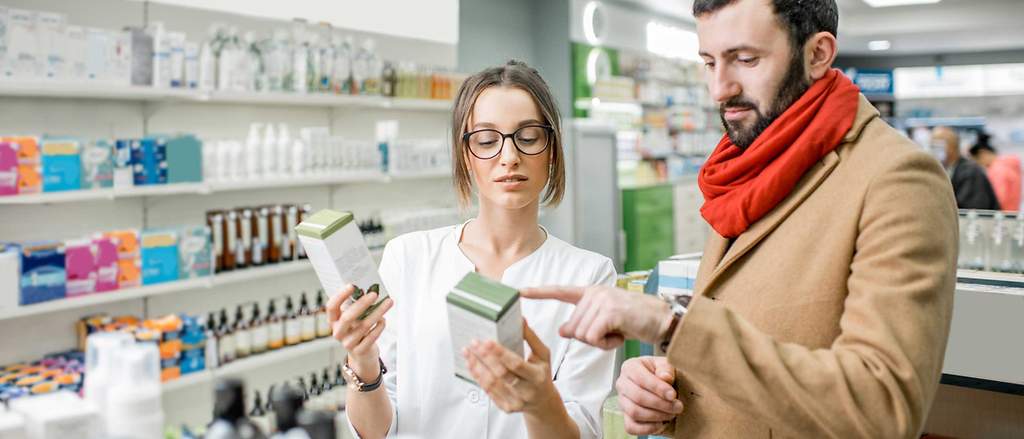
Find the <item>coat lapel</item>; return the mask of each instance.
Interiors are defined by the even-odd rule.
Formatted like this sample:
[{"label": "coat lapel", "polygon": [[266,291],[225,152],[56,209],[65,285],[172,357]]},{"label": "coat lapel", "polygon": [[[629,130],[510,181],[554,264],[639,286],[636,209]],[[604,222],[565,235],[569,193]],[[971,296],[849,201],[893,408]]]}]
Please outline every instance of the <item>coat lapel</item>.
[{"label": "coat lapel", "polygon": [[[742,234],[729,247],[729,241],[712,230],[706,244],[695,285],[695,294],[705,294],[729,267],[735,263],[771,232],[795,210],[831,173],[839,162],[838,148],[827,155],[810,169],[790,194],[776,207]],[[853,126],[843,139],[842,144],[852,143],[857,140],[869,122],[879,116],[878,112],[863,95],[860,95],[857,114]]]},{"label": "coat lapel", "polygon": [[[705,266],[704,262],[712,262],[712,257],[717,255],[708,255],[707,261],[702,261],[701,273],[706,280],[702,282],[698,280],[699,291],[706,292],[725,271],[747,253],[792,213],[830,174],[839,162],[839,155],[833,150],[810,169],[794,189],[783,201],[765,216],[755,223],[745,232],[739,236],[722,256],[717,258],[719,263]],[[715,233],[709,240],[706,251],[710,250],[714,252],[720,247],[724,250],[729,241]],[[706,271],[711,271],[710,276]],[[716,248],[710,248],[713,244]]]}]

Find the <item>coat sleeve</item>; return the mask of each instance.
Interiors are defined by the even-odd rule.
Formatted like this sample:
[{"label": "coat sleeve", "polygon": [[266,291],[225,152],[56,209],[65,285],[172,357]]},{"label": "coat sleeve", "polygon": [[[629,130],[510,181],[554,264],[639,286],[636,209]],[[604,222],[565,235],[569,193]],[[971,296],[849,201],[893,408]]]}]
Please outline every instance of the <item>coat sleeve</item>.
[{"label": "coat sleeve", "polygon": [[957,251],[957,212],[947,176],[928,156],[915,152],[894,159],[887,169],[874,177],[864,195],[855,250],[847,283],[848,292],[840,322],[840,334],[829,349],[812,349],[796,344],[776,341],[721,303],[705,296],[695,298],[674,335],[667,356],[680,373],[712,390],[735,410],[746,413],[785,436],[832,438],[915,438],[922,427],[939,382],[952,311]]}]

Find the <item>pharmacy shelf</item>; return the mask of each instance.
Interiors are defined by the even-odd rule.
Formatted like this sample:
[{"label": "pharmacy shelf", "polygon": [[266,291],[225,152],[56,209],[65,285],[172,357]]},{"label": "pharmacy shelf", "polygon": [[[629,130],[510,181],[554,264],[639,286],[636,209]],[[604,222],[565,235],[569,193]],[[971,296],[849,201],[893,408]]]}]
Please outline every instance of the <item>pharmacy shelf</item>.
[{"label": "pharmacy shelf", "polygon": [[311,354],[330,351],[334,349],[343,350],[342,345],[336,340],[332,338],[323,338],[293,346],[250,356],[241,360],[237,360],[219,368],[191,373],[163,383],[162,392],[173,392],[209,383],[220,377],[236,376],[275,364],[302,357]]},{"label": "pharmacy shelf", "polygon": [[223,192],[299,187],[325,186],[356,183],[385,182],[404,180],[440,178],[451,176],[449,170],[437,170],[428,172],[400,174],[392,176],[378,171],[367,171],[349,172],[338,175],[328,175],[297,178],[274,178],[228,182],[186,183],[103,189],[81,190],[0,197],[0,205],[30,205],[63,203],[145,197],[197,194],[204,195]]},{"label": "pharmacy shelf", "polygon": [[[958,282],[965,283],[977,283],[996,286],[1007,286],[1019,288],[1024,288],[1024,275],[1020,274],[984,271],[964,269],[958,269],[957,274]],[[1016,293],[1020,291],[1013,291]]]},{"label": "pharmacy shelf", "polygon": [[378,171],[361,171],[335,175],[328,175],[297,178],[273,178],[232,182],[208,182],[200,193],[205,194],[234,191],[261,189],[267,189],[291,187],[302,187],[371,182],[388,182],[387,175]]},{"label": "pharmacy shelf", "polygon": [[294,358],[301,357],[310,354],[329,351],[333,349],[343,349],[341,343],[333,338],[329,337],[303,343],[293,346],[248,357],[244,359],[235,361],[216,369],[214,373],[217,377],[226,376],[235,376]]},{"label": "pharmacy shelf", "polygon": [[43,204],[105,200],[153,196],[160,196],[203,193],[208,190],[207,185],[200,183],[179,183],[172,184],[141,186],[126,188],[114,188],[64,191],[24,195],[17,195],[0,197],[0,205],[20,205]]},{"label": "pharmacy shelf", "polygon": [[29,316],[83,308],[105,304],[203,289],[210,289],[226,285],[253,281],[312,270],[308,261],[301,260],[257,268],[252,268],[200,278],[181,280],[159,284],[119,290],[51,301],[4,310],[0,310],[0,321]]},{"label": "pharmacy shelf", "polygon": [[104,84],[65,83],[41,81],[0,81],[0,96],[9,97],[34,97],[68,99],[90,99],[156,102],[185,102],[226,104],[319,107],[336,107],[369,108],[416,111],[446,112],[450,110],[452,104],[447,100],[391,98],[376,96],[354,96],[325,93],[245,92],[217,91],[206,91],[190,89],[160,88]]},{"label": "pharmacy shelf", "polygon": [[149,101],[195,100],[197,95],[196,91],[184,89],[161,89],[145,86],[132,86],[96,83],[95,84],[66,83],[47,81],[0,81],[0,96],[11,97],[34,97],[68,99],[93,99],[110,100]]},{"label": "pharmacy shelf", "polygon": [[449,169],[437,169],[420,172],[409,172],[393,174],[389,175],[389,181],[413,180],[418,179],[423,179],[446,178],[452,176],[452,171]]}]

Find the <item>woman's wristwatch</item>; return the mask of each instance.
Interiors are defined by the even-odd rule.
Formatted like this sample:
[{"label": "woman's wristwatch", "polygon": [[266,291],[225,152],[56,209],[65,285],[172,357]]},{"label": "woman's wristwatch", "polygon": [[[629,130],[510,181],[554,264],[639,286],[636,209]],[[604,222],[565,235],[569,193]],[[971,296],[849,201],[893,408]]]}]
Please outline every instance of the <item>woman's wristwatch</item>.
[{"label": "woman's wristwatch", "polygon": [[366,383],[350,368],[347,357],[343,367],[343,372],[348,382],[350,387],[360,392],[369,392],[378,389],[383,381],[383,376],[388,372],[381,358],[378,358],[380,366],[380,372],[375,381],[371,383]]}]

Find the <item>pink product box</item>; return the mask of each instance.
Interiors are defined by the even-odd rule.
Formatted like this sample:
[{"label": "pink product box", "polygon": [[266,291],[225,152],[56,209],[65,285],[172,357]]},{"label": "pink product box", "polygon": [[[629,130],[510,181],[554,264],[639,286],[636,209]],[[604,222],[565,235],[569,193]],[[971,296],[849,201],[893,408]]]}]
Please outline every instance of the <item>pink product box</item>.
[{"label": "pink product box", "polygon": [[18,175],[18,162],[16,144],[8,142],[0,142],[0,196],[17,195],[18,191],[17,183]]},{"label": "pink product box", "polygon": [[118,248],[114,239],[105,237],[98,237],[93,239],[92,246],[97,275],[95,287],[95,292],[103,292],[116,290],[118,287]]},{"label": "pink product box", "polygon": [[75,297],[94,293],[97,279],[97,273],[95,259],[93,255],[90,240],[78,240],[65,242],[65,260],[67,281],[66,286],[66,297]]}]

